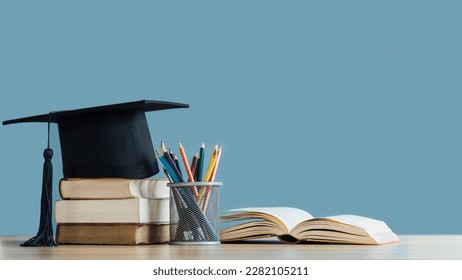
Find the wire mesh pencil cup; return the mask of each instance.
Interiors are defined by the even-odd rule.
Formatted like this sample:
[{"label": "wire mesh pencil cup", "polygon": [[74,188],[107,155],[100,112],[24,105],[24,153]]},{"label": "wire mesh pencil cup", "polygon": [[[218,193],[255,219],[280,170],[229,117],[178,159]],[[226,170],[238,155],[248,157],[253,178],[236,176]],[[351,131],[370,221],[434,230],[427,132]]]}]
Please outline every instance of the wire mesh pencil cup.
[{"label": "wire mesh pencil cup", "polygon": [[170,187],[170,244],[175,245],[209,245],[220,244],[219,229],[219,188],[223,184],[220,182],[184,182],[180,183],[168,183],[167,186]]}]

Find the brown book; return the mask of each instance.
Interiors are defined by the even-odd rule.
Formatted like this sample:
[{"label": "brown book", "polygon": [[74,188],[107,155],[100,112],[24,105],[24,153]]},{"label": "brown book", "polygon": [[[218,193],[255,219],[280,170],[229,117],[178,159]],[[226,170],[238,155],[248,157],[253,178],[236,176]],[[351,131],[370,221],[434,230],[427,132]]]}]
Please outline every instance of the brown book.
[{"label": "brown book", "polygon": [[134,245],[149,244],[164,243],[169,241],[169,224],[82,224],[58,224],[57,229],[56,240],[58,244],[63,244],[114,245]]}]

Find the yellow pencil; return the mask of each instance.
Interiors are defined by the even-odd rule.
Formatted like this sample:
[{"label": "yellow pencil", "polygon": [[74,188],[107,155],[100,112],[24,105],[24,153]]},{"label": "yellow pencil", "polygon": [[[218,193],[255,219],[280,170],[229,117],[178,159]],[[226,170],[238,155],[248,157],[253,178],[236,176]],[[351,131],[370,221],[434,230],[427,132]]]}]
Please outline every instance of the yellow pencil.
[{"label": "yellow pencil", "polygon": [[[217,152],[216,160],[214,166],[213,171],[212,173],[209,181],[212,182],[214,181],[215,177],[217,171],[221,156],[222,151],[222,147],[221,145]],[[202,211],[205,213],[208,203],[211,191],[211,187],[207,187],[205,194],[204,203],[203,201],[202,207]]]},{"label": "yellow pencil", "polygon": [[212,151],[212,152],[209,164],[205,177],[205,181],[208,182],[209,182],[214,168],[215,166],[216,158],[217,160],[218,145],[215,145]]},{"label": "yellow pencil", "polygon": [[[214,145],[216,146],[213,148],[209,163],[209,165],[206,174],[204,178],[205,180],[203,181],[208,182],[209,179],[210,181],[210,177],[214,167],[216,160],[216,156],[218,148],[218,145]],[[203,198],[206,188],[205,186],[202,186],[199,192],[198,199],[198,203],[200,204]]]}]

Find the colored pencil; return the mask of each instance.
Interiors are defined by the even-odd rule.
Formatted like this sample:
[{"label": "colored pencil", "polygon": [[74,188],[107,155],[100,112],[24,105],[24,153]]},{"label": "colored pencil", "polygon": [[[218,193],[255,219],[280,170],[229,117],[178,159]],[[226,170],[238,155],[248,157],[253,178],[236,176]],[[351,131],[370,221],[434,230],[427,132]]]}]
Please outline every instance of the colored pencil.
[{"label": "colored pencil", "polygon": [[218,145],[215,145],[212,151],[210,158],[209,163],[204,179],[205,182],[210,182],[210,180],[215,164],[217,157],[218,149]]},{"label": "colored pencil", "polygon": [[176,167],[181,175],[182,176],[183,176],[180,166],[178,158],[169,147],[169,152],[170,156],[175,164]]},{"label": "colored pencil", "polygon": [[217,153],[217,157],[214,168],[212,172],[212,174],[210,178],[209,182],[214,182],[215,177],[216,173],[219,163],[221,156],[222,150],[222,146],[220,146]]},{"label": "colored pencil", "polygon": [[179,179],[176,174],[173,170],[170,164],[166,158],[165,154],[159,153],[161,152],[156,151],[158,157],[161,162],[169,175],[170,175],[170,179],[175,183],[180,182]]},{"label": "colored pencil", "polygon": [[191,171],[193,175],[194,180],[196,180],[196,179],[195,175],[197,166],[198,158],[198,154],[196,151],[195,153],[192,160],[191,165]]},{"label": "colored pencil", "polygon": [[[188,162],[187,156],[183,147],[179,141],[179,148],[180,154],[182,158],[184,165],[186,171],[189,178],[189,182],[194,182],[194,177]],[[194,187],[192,187],[193,190],[196,197],[197,197],[198,193],[196,188]]]},{"label": "colored pencil", "polygon": [[199,154],[197,170],[196,181],[202,181],[202,177],[203,169],[205,158],[205,145],[203,142],[200,148],[199,153]]},{"label": "colored pencil", "polygon": [[163,141],[162,140],[160,144],[162,153],[164,153],[164,155],[167,151],[166,147]]},{"label": "colored pencil", "polygon": [[[161,140],[161,148],[163,152],[164,157],[173,172],[176,176],[178,180],[177,182],[184,182],[182,175],[174,161],[174,157],[173,159],[170,154],[167,150],[164,143]],[[170,173],[170,170],[168,170],[169,171]]]},{"label": "colored pencil", "polygon": [[180,166],[178,157],[174,154],[174,161],[177,168],[182,176],[183,176],[182,171]]},{"label": "colored pencil", "polygon": [[[218,168],[219,163],[222,151],[222,146],[220,146],[217,152],[216,160],[209,182],[213,182],[215,178],[216,172]],[[202,210],[205,214],[210,196],[211,190],[212,187],[208,186],[206,190],[204,201],[202,205]]]},{"label": "colored pencil", "polygon": [[[197,167],[198,160],[199,156],[198,157],[198,152],[195,152],[195,153],[192,160],[191,167],[191,171],[193,175],[194,180],[196,181]],[[196,190],[197,195],[199,189],[197,185],[196,187],[194,187]]]},{"label": "colored pencil", "polygon": [[164,165],[163,170],[163,171],[170,183],[173,183],[173,180],[165,167]]},{"label": "colored pencil", "polygon": [[[216,155],[218,147],[216,144],[214,148],[213,148],[206,174],[204,178],[206,182],[210,179],[211,174],[215,164],[216,159]],[[199,205],[201,204],[204,197],[204,194],[206,190],[206,187],[204,186],[203,185],[200,189],[198,197],[198,201]]]}]

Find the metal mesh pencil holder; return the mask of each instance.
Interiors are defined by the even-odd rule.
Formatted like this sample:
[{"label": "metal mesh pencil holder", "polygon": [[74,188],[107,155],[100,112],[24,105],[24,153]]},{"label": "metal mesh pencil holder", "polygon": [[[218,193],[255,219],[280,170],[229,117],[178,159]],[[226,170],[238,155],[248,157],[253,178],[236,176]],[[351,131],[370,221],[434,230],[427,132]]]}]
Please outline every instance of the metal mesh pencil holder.
[{"label": "metal mesh pencil holder", "polygon": [[219,188],[223,184],[220,182],[184,182],[180,183],[168,183],[167,186],[170,187],[170,244],[175,245],[209,245],[220,244],[219,229]]}]

